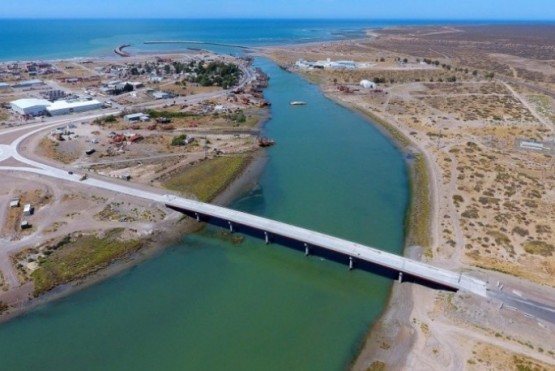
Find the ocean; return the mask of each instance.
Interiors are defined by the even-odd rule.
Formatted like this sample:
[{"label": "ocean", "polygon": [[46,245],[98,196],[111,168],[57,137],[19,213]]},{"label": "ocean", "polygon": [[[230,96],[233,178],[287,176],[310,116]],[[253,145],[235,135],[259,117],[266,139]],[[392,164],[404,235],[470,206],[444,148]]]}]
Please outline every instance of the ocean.
[{"label": "ocean", "polygon": [[[102,20],[95,19],[59,20],[46,20],[0,19],[0,60],[5,61],[36,59],[52,59],[82,57],[100,57],[113,56],[113,49],[122,44],[131,44],[133,52],[172,51],[184,51],[188,45],[144,45],[144,41],[161,40],[178,40],[197,41],[254,46],[289,44],[363,37],[365,29],[399,26],[451,23],[465,24],[485,22],[462,22],[415,20],[400,21],[368,20],[241,20],[198,20],[175,19],[163,20],[118,19]],[[231,50],[206,46],[208,49],[226,52]]]}]

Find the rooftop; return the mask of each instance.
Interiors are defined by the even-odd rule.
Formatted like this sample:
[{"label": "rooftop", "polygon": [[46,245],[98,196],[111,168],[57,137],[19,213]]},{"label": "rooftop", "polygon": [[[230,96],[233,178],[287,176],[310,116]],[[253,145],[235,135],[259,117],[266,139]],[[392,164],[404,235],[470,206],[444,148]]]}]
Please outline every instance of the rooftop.
[{"label": "rooftop", "polygon": [[16,106],[22,109],[28,108],[36,106],[50,106],[52,103],[44,99],[28,98],[23,98],[25,99],[21,99],[10,102],[11,104]]}]

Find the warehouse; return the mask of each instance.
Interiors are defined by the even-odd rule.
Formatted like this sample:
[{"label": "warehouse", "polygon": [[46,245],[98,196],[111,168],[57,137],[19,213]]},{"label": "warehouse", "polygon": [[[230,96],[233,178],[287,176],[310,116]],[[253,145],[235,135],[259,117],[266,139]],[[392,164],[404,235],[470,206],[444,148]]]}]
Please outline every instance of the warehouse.
[{"label": "warehouse", "polygon": [[46,109],[48,113],[52,116],[64,115],[65,114],[83,112],[103,108],[103,104],[96,100],[74,101],[69,101],[61,100],[50,104]]},{"label": "warehouse", "polygon": [[15,112],[21,115],[37,116],[45,113],[47,107],[51,105],[51,102],[43,99],[27,98],[25,99],[21,99],[14,101],[10,102],[11,109]]}]

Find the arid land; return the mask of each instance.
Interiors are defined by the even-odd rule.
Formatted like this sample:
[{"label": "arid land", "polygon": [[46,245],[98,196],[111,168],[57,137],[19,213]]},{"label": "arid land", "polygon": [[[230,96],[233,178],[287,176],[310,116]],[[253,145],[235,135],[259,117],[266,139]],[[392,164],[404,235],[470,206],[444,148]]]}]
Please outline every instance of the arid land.
[{"label": "arid land", "polygon": [[[413,191],[407,246],[421,245],[422,259],[442,267],[468,272],[487,280],[490,286],[552,306],[555,302],[555,144],[555,26],[468,26],[403,28],[369,31],[367,39],[266,49],[262,52],[286,68],[318,84],[330,98],[367,116],[382,127],[410,156]],[[555,369],[555,343],[549,341],[555,332],[555,324],[527,316],[492,299],[485,300],[461,293],[451,294],[410,284],[396,283],[388,307],[379,323],[373,328],[353,365],[356,370],[416,369],[437,370]],[[356,61],[365,67],[351,69],[305,68],[294,65],[297,60],[323,61],[327,59]],[[374,89],[366,89],[358,84],[363,79],[378,82]],[[418,257],[418,249],[407,249],[407,255]]]},{"label": "arid land", "polygon": [[[204,53],[200,54],[149,56],[95,60],[8,63],[0,65],[2,78],[12,84],[35,77],[35,67],[39,65],[41,83],[29,87],[4,89],[0,94],[0,144],[6,148],[17,139],[44,125],[45,129],[27,137],[17,147],[17,152],[27,159],[64,169],[77,176],[104,178],[160,193],[175,193],[191,198],[223,204],[230,202],[235,195],[253,186],[264,159],[258,140],[260,125],[269,116],[262,93],[266,81],[263,73],[252,68],[247,60]],[[183,232],[197,229],[199,225],[164,207],[130,196],[23,172],[3,169],[0,191],[0,312],[4,320],[40,303],[56,298],[134,264],[179,239]],[[61,90],[67,96],[93,97],[105,103],[105,109],[54,117],[20,115],[9,108],[9,102],[20,98],[41,98],[46,92]],[[195,82],[202,72],[185,72],[203,64],[209,70],[211,63],[220,63],[220,68],[240,70],[235,80],[226,87],[228,75],[204,75],[223,83]],[[135,90],[115,94],[107,89],[116,80],[133,82]],[[0,167],[16,167],[27,166],[12,157],[0,162]],[[149,117],[131,121],[124,115],[142,112]],[[155,90],[171,94],[171,98],[157,99],[152,95]],[[24,204],[31,204],[33,212],[27,216],[23,211]],[[9,207],[13,200],[19,200],[17,206]]]}]

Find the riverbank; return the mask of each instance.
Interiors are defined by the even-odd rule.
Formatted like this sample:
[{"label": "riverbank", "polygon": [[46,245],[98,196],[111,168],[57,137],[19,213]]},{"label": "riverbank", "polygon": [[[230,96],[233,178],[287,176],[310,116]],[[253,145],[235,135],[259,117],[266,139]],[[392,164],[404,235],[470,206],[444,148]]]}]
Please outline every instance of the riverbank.
[{"label": "riverbank", "polygon": [[[430,27],[430,29],[385,30],[376,38],[341,44],[323,43],[312,48],[288,47],[265,50],[266,54],[284,68],[300,74],[317,85],[333,100],[365,116],[378,125],[406,152],[411,176],[411,198],[423,201],[412,203],[407,215],[407,246],[417,244],[423,247],[422,258],[442,267],[467,272],[487,280],[497,272],[503,272],[502,278],[495,274],[497,281],[511,286],[516,295],[537,290],[536,284],[551,285],[554,264],[552,239],[544,233],[555,225],[552,212],[554,200],[545,184],[554,182],[547,174],[547,161],[541,159],[542,154],[516,149],[515,144],[530,136],[547,143],[553,131],[546,104],[553,101],[532,83],[546,80],[531,74],[521,76],[522,83],[503,75],[516,68],[529,71],[530,64],[501,55],[483,55],[479,46],[469,47],[475,28]],[[446,294],[416,286],[395,284],[388,305],[381,319],[371,330],[353,368],[359,370],[389,368],[411,368],[462,369],[466,365],[483,364],[485,358],[500,369],[511,363],[508,355],[532,362],[553,363],[553,359],[545,358],[541,340],[549,331],[542,330],[544,336],[528,330],[537,323],[501,309],[499,305],[460,294]],[[366,64],[366,68],[344,69],[313,69],[295,67],[295,60],[321,60],[352,60]],[[502,45],[504,53],[514,55],[521,31],[517,28],[491,26],[492,35],[499,32],[515,42]],[[442,50],[452,58],[429,59],[428,46],[437,45],[435,33],[450,41]],[[496,59],[496,72],[485,71],[480,63],[485,57]],[[362,80],[374,81],[378,84],[372,89],[362,88]],[[550,295],[542,294],[541,301],[551,306]],[[501,47],[498,40],[487,40],[492,47]],[[505,350],[504,357],[491,357],[501,349]],[[530,344],[530,349],[512,344],[514,338],[518,344]],[[542,58],[533,61],[543,66]],[[541,328],[546,330],[550,325],[542,323]],[[536,194],[541,202],[530,199]]]},{"label": "riverbank", "polygon": [[[420,261],[424,255],[428,258],[432,258],[432,239],[429,234],[433,224],[432,214],[434,197],[430,178],[428,174],[431,165],[428,161],[423,149],[411,139],[410,134],[383,118],[371,112],[343,101],[336,95],[327,92],[327,97],[351,110],[364,116],[370,124],[374,125],[395,144],[408,157],[407,164],[410,187],[410,202],[406,212],[405,223],[405,241],[404,256]],[[357,356],[353,359],[352,366],[353,370],[381,369],[382,365],[387,365],[387,369],[400,369],[406,366],[407,356],[411,352],[416,341],[416,337],[412,329],[410,316],[414,306],[412,286],[403,285],[395,282],[392,287],[389,298],[380,318],[368,331]]]},{"label": "riverbank", "polygon": [[[86,276],[65,284],[56,287],[37,297],[32,296],[32,282],[28,282],[0,296],[1,301],[8,305],[8,309],[4,310],[0,315],[0,323],[11,320],[47,303],[61,299],[119,274],[160,254],[166,249],[182,240],[183,236],[197,231],[203,228],[202,224],[184,216],[173,215],[169,218],[153,225],[153,233],[138,240],[141,246],[137,251],[117,259],[106,266],[102,266]],[[250,160],[227,178],[223,180],[223,188],[214,198],[212,202],[223,206],[227,205],[240,196],[254,187],[266,161],[263,150],[250,155]],[[101,232],[95,231],[95,235]]]}]

